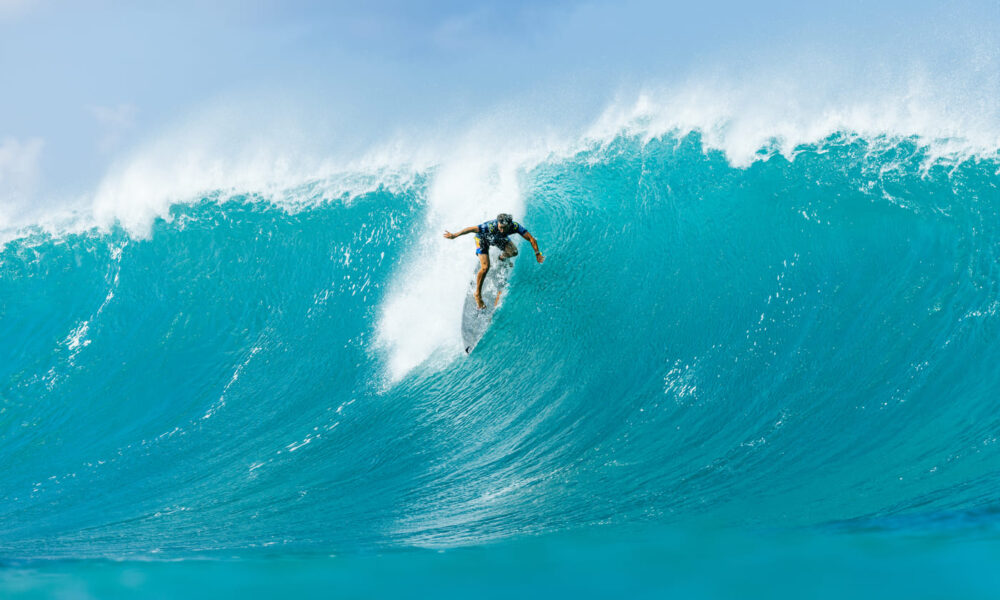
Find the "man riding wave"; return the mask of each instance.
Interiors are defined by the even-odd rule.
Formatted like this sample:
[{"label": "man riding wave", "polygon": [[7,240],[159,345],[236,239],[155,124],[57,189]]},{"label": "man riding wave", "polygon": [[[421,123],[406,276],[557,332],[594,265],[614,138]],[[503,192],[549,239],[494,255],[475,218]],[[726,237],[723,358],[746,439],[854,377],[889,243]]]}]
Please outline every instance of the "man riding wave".
[{"label": "man riding wave", "polygon": [[528,240],[534,249],[537,262],[542,263],[544,258],[539,249],[537,241],[523,226],[513,220],[512,216],[505,213],[500,213],[495,220],[488,221],[476,226],[467,227],[456,233],[444,232],[444,238],[452,239],[468,233],[475,233],[476,253],[480,260],[481,266],[477,275],[475,297],[478,306],[481,310],[486,307],[481,297],[482,286],[486,275],[490,268],[489,249],[491,245],[500,248],[502,252],[498,259],[504,261],[517,255],[518,251],[508,235],[516,233]]}]

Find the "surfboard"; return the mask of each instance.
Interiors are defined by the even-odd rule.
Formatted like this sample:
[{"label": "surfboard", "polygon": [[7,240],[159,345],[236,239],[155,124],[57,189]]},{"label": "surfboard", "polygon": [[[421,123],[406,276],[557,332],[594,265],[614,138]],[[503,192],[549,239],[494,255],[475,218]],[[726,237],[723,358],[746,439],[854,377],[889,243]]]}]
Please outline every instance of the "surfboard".
[{"label": "surfboard", "polygon": [[474,297],[479,266],[477,266],[471,280],[463,310],[462,325],[462,336],[465,353],[470,354],[487,331],[495,313],[501,305],[507,288],[514,261],[510,259],[505,261],[491,260],[491,267],[484,281],[481,295],[486,308],[482,309],[478,308]]}]

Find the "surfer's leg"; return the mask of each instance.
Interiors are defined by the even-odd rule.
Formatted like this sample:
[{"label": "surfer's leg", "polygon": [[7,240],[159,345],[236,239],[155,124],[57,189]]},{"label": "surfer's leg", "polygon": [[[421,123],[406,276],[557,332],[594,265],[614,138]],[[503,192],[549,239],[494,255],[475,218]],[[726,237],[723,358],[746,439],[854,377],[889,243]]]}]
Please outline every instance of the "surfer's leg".
[{"label": "surfer's leg", "polygon": [[518,251],[516,247],[512,242],[508,240],[504,246],[503,251],[499,258],[502,261],[512,258],[518,255]]},{"label": "surfer's leg", "polygon": [[476,286],[475,299],[479,308],[482,309],[486,307],[481,297],[482,286],[486,275],[490,267],[490,262],[488,252],[484,252],[478,255],[480,260],[481,266],[477,276],[477,282]]}]

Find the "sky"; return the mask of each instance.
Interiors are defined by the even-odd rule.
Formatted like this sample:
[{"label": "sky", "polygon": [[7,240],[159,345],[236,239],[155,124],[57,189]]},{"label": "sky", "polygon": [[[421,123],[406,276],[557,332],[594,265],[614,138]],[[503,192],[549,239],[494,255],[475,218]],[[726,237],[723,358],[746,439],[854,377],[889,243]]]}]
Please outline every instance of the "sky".
[{"label": "sky", "polygon": [[[921,72],[932,82],[960,71],[968,73],[956,85],[975,98],[997,91],[1000,3],[848,0],[836,3],[707,1],[703,2],[572,0],[311,2],[258,0],[209,2],[0,0],[0,220],[18,221],[18,214],[57,198],[84,196],[140,149],[180,130],[212,131],[230,147],[253,135],[315,153],[350,155],[391,137],[461,129],[486,113],[511,115],[523,127],[583,127],[616,99],[650,87],[678,85],[705,76],[752,82],[779,64],[794,77],[831,80],[828,95],[856,80],[871,85],[898,71]],[[996,104],[980,98],[981,110],[996,112]]]}]

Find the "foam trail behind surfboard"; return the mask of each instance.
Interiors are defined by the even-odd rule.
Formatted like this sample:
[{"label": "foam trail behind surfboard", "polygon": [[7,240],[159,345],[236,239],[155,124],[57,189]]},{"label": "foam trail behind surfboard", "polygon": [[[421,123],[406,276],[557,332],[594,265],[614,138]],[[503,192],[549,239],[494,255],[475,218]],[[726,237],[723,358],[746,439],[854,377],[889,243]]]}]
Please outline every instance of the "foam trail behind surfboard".
[{"label": "foam trail behind surfboard", "polygon": [[386,356],[388,381],[398,381],[415,367],[428,361],[442,367],[463,354],[460,326],[464,299],[468,284],[470,268],[479,266],[472,234],[446,241],[441,235],[444,229],[459,230],[495,217],[498,212],[524,213],[524,204],[519,176],[523,171],[522,156],[499,162],[482,157],[500,155],[473,144],[447,162],[437,171],[427,193],[427,211],[422,231],[428,232],[422,242],[399,267],[392,286],[383,305],[377,328],[378,344]]}]

